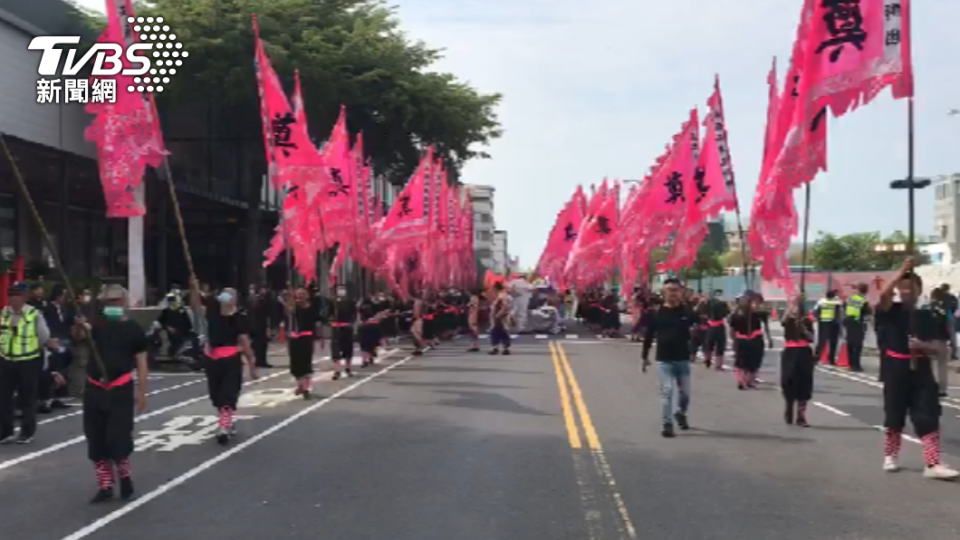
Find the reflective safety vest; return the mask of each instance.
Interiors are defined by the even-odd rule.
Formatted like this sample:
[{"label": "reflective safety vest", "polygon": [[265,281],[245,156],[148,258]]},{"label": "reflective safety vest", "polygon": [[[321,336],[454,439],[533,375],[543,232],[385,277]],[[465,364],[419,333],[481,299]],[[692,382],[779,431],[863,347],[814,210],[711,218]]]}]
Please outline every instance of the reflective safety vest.
[{"label": "reflective safety vest", "polygon": [[841,303],[836,300],[831,300],[825,299],[820,301],[820,309],[819,311],[820,315],[819,320],[823,322],[831,322],[835,320],[838,309]]},{"label": "reflective safety vest", "polygon": [[845,317],[853,319],[860,319],[863,307],[866,305],[866,300],[863,296],[856,294],[847,299],[845,310]]},{"label": "reflective safety vest", "polygon": [[13,324],[14,315],[10,308],[4,308],[0,317],[0,356],[9,361],[21,361],[37,359],[42,353],[37,327],[37,321],[40,316],[40,312],[31,306],[24,306],[23,310],[16,325]]}]

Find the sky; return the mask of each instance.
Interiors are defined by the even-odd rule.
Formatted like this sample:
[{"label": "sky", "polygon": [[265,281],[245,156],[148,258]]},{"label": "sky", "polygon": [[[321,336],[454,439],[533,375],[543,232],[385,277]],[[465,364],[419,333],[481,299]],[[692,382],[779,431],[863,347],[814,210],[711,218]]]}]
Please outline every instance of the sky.
[{"label": "sky", "polygon": [[[486,148],[492,159],[469,162],[462,174],[464,183],[494,185],[496,227],[508,231],[508,249],[526,268],[536,264],[558,212],[578,185],[599,184],[604,178],[640,180],[695,105],[703,112],[716,74],[720,77],[734,169],[742,208],[748,213],[760,168],[767,104],[767,76],[773,56],[777,56],[781,76],[788,63],[803,0],[696,0],[664,2],[623,0],[445,0],[394,0],[401,23],[410,36],[446,51],[435,69],[452,73],[484,92],[498,92],[505,95],[498,112],[505,134]],[[907,103],[891,99],[888,89],[874,102],[831,123],[828,142],[829,172],[819,174],[812,187],[810,230],[841,234],[864,231],[890,232],[907,228],[906,193],[888,190],[888,181],[907,175]],[[948,110],[960,107],[960,70],[957,63],[960,39],[954,23],[960,19],[960,0],[925,0],[912,3],[914,64],[916,83],[916,175],[923,178],[960,171],[960,116],[947,116]],[[917,234],[932,234],[933,189],[917,194]],[[84,5],[99,7],[103,0],[81,0]]]}]

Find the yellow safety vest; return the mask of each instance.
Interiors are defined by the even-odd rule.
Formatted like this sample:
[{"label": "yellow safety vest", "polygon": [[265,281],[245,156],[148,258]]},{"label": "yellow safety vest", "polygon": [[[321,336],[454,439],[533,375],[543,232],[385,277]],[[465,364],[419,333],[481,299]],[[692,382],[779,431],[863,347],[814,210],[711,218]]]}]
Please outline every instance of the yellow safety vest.
[{"label": "yellow safety vest", "polygon": [[862,296],[857,294],[848,298],[846,303],[845,314],[847,318],[858,319],[860,318],[863,307],[866,303],[866,299]]},{"label": "yellow safety vest", "polygon": [[37,328],[37,320],[40,315],[38,310],[30,306],[24,306],[23,311],[15,327],[13,323],[13,311],[9,308],[4,308],[0,317],[0,356],[9,361],[23,361],[36,359],[41,356],[41,348]]},{"label": "yellow safety vest", "polygon": [[831,322],[835,320],[837,309],[841,302],[834,300],[823,300],[820,305],[820,321],[825,322]]}]

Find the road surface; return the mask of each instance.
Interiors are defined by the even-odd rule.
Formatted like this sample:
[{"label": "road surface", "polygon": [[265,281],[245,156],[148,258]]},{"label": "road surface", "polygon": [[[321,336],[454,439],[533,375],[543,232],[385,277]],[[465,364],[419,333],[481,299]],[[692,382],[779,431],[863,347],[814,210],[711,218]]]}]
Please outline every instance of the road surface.
[{"label": "road surface", "polygon": [[[464,353],[464,342],[446,343],[422,357],[410,358],[402,347],[354,379],[331,382],[328,373],[319,374],[322,399],[306,403],[291,396],[289,377],[280,369],[245,389],[238,439],[226,449],[213,442],[203,378],[190,374],[156,375],[151,382],[150,410],[139,418],[133,469],[139,497],[131,503],[87,504],[96,487],[76,411],[46,418],[32,447],[0,447],[0,529],[9,540],[209,539],[448,540],[604,540],[609,539],[710,540],[943,540],[960,537],[959,486],[922,478],[920,445],[906,441],[902,458],[906,470],[894,475],[882,472],[879,389],[872,376],[817,370],[816,404],[810,410],[811,429],[782,424],[775,352],[769,353],[761,376],[767,382],[757,391],[737,391],[733,375],[695,367],[690,430],[668,440],[660,437],[655,376],[639,371],[639,345],[622,340],[601,341],[590,335],[573,334],[555,339],[521,336],[511,357]],[[960,402],[949,398],[943,411],[945,460],[960,465]]]}]

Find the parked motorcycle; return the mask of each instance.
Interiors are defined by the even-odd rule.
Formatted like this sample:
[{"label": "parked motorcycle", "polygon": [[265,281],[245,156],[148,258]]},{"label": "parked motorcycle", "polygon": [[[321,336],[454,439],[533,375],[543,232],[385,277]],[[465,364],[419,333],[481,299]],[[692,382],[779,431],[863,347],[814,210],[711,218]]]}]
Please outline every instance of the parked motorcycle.
[{"label": "parked motorcycle", "polygon": [[205,336],[192,334],[186,337],[175,351],[171,351],[171,343],[167,330],[154,321],[147,333],[148,343],[148,361],[151,369],[172,365],[178,367],[182,366],[194,371],[203,370]]}]

